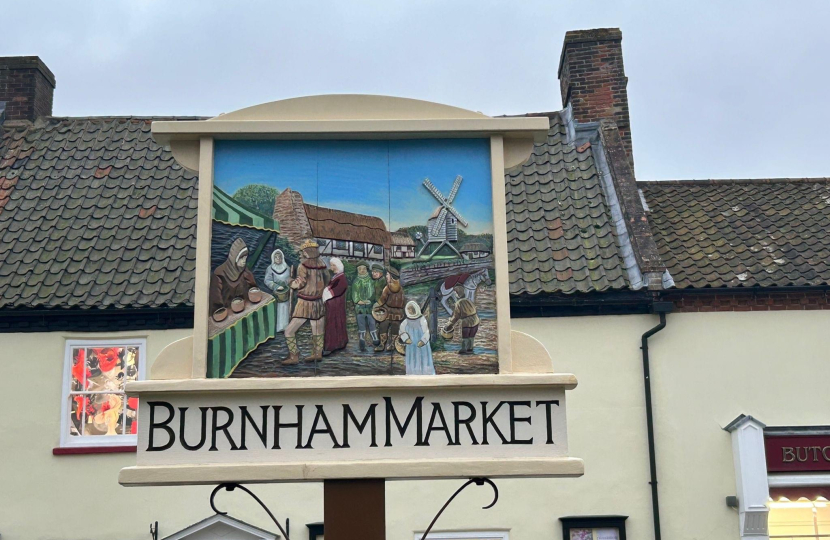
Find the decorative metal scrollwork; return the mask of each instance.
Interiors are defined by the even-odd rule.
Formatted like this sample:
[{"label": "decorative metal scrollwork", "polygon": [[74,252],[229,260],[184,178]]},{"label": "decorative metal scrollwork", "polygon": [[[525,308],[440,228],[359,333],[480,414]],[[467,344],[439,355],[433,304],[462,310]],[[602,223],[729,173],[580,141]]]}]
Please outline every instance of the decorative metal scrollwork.
[{"label": "decorative metal scrollwork", "polygon": [[290,540],[288,534],[267,506],[251,491],[243,485],[236,483],[222,483],[215,487],[210,496],[210,506],[216,514],[227,515],[227,512],[220,511],[215,505],[214,499],[216,495],[220,490],[224,489],[228,491],[233,491],[238,488],[248,494],[266,511],[278,528],[285,540]]},{"label": "decorative metal scrollwork", "polygon": [[476,477],[467,481],[460,487],[454,493],[446,502],[438,512],[423,534],[420,540],[426,540],[429,533],[437,521],[444,511],[454,499],[457,495],[461,493],[465,488],[474,483],[479,486],[486,484],[490,485],[494,492],[494,497],[491,503],[481,508],[484,509],[488,509],[492,507],[497,503],[499,496],[498,488],[489,478],[483,477]]}]

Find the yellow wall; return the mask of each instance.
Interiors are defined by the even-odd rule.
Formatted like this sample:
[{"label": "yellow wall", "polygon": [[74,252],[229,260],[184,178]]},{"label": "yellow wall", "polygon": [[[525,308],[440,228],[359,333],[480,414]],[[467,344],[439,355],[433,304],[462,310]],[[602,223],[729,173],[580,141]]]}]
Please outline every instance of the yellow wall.
[{"label": "yellow wall", "polygon": [[[830,312],[783,312],[670,314],[667,328],[651,339],[653,387],[664,539],[738,539],[738,514],[725,506],[724,498],[736,492],[730,438],[721,428],[740,413],[750,414],[769,425],[830,425],[830,394],[826,391],[830,362]],[[586,475],[578,479],[499,480],[500,502],[490,511],[479,508],[490,501],[489,489],[472,486],[454,502],[436,526],[436,530],[509,529],[511,540],[561,539],[560,515],[628,514],[628,538],[649,539],[652,534],[640,343],[640,335],[657,322],[656,315],[513,320],[513,328],[538,337],[552,353],[557,371],[576,373],[581,384],[568,395],[570,454],[585,459]],[[121,488],[116,480],[119,469],[135,461],[132,454],[52,456],[60,432],[60,404],[65,338],[83,336],[56,334],[0,334],[4,373],[0,381],[4,414],[0,416],[0,532],[4,540],[31,539],[147,540],[149,522],[160,521],[161,538],[212,514],[207,502],[208,487],[154,488]],[[415,531],[423,529],[460,481],[406,481],[387,484],[387,539],[411,540]],[[254,487],[281,520],[289,516],[294,540],[307,539],[305,524],[322,520],[322,487],[319,483]],[[219,501],[236,517],[273,531],[263,512],[242,494],[221,494]],[[153,358],[163,346],[190,333],[186,330],[111,335],[106,337],[148,336],[148,358]]]}]

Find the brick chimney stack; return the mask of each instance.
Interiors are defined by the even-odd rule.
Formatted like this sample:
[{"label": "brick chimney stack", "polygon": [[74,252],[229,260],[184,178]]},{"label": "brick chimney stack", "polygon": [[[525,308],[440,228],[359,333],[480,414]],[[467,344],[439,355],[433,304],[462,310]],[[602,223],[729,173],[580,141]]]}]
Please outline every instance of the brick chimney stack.
[{"label": "brick chimney stack", "polygon": [[33,122],[41,116],[50,116],[52,112],[54,90],[56,83],[54,75],[38,56],[18,56],[16,57],[0,57],[0,103],[5,101],[5,121],[25,120]]},{"label": "brick chimney stack", "polygon": [[610,119],[616,122],[622,141],[633,169],[633,160],[627,92],[627,78],[624,71],[623,58],[621,45],[622,33],[618,28],[570,31],[566,33],[561,54],[558,74],[563,106],[571,104],[575,120],[582,123]]}]

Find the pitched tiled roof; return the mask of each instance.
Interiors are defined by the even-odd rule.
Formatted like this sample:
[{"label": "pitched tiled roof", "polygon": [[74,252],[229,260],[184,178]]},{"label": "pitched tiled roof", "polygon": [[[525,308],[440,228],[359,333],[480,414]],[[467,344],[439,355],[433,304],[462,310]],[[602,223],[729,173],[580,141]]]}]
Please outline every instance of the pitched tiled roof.
[{"label": "pitched tiled roof", "polygon": [[3,125],[0,149],[0,308],[80,308],[192,306],[195,262],[196,191],[197,177],[177,164],[169,151],[154,142],[150,133],[151,118],[45,118],[32,125]]},{"label": "pitched tiled roof", "polygon": [[546,142],[535,145],[530,159],[523,164],[506,171],[508,254],[511,294],[566,293],[580,293],[628,288],[629,280],[617,242],[614,223],[604,195],[591,144],[578,149],[566,142],[566,128],[558,113],[550,113],[550,128]]},{"label": "pitched tiled roof", "polygon": [[762,286],[813,286],[830,284],[830,179],[803,179],[676,181],[638,182],[650,210],[649,218],[658,249],[678,288]]}]

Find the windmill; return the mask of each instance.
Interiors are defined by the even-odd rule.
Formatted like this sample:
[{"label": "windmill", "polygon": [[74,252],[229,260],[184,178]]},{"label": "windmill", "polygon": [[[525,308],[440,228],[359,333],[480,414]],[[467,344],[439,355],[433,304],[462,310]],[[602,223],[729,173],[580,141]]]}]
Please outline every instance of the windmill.
[{"label": "windmill", "polygon": [[458,192],[462,181],[462,176],[458,175],[455,179],[449,194],[445,197],[427,177],[422,184],[440,204],[427,222],[427,238],[425,242],[420,238],[423,244],[417,255],[419,258],[429,245],[437,242],[439,246],[428,255],[426,259],[431,259],[445,244],[461,258],[460,252],[450,243],[458,240],[457,226],[467,227],[468,223],[452,203]]}]

